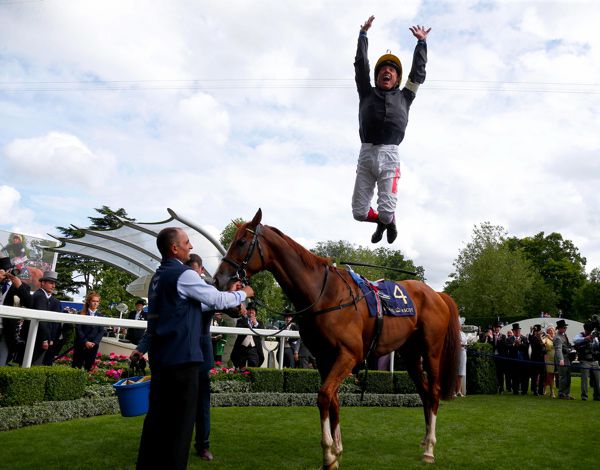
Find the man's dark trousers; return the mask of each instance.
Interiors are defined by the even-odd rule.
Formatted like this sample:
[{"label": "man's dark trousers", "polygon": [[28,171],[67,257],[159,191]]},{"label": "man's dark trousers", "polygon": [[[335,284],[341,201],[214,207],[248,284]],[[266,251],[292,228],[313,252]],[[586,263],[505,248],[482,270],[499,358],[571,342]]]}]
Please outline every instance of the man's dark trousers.
[{"label": "man's dark trousers", "polygon": [[149,410],[144,422],[137,464],[137,469],[150,469],[159,468],[185,470],[187,465],[197,407],[199,374],[201,363],[187,363],[173,366],[162,366],[152,365],[152,376],[150,390]]}]

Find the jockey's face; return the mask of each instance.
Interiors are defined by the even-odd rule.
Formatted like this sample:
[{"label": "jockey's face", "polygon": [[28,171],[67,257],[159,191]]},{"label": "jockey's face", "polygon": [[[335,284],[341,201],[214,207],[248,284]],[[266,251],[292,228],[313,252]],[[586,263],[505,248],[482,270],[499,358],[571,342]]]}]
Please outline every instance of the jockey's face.
[{"label": "jockey's face", "polygon": [[379,68],[376,83],[377,87],[383,90],[389,90],[393,89],[396,85],[398,81],[398,74],[397,69],[390,65],[384,65]]}]

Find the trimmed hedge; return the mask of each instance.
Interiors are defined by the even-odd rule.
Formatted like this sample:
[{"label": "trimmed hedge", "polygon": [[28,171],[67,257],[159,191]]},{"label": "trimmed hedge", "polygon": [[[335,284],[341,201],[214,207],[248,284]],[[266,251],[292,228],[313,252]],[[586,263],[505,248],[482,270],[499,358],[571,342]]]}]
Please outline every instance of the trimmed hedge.
[{"label": "trimmed hedge", "polygon": [[467,347],[467,366],[466,385],[468,394],[494,394],[497,392],[496,379],[496,370],[493,355],[492,345],[485,343],[473,343]]},{"label": "trimmed hedge", "polygon": [[118,402],[116,397],[107,397],[109,398],[92,399],[82,399],[66,401],[45,402],[27,406],[16,406],[0,408],[0,431],[6,431],[32,425],[63,421],[80,418],[84,418],[108,414],[115,414],[120,412]]},{"label": "trimmed hedge", "polygon": [[280,393],[284,392],[284,377],[283,370],[277,369],[255,368],[247,368],[251,372],[250,379],[251,386],[250,391],[258,393],[262,392],[269,393]]},{"label": "trimmed hedge", "polygon": [[77,369],[61,367],[45,367],[47,375],[45,394],[44,401],[61,401],[78,399],[83,397],[86,386],[87,373],[82,369]]},{"label": "trimmed hedge", "polygon": [[0,367],[0,407],[26,405],[30,405],[44,401],[60,401],[78,399],[82,397],[85,390],[87,373],[83,370],[59,367],[35,366],[30,368]]},{"label": "trimmed hedge", "polygon": [[[317,402],[317,393],[228,393],[226,394],[217,394],[211,395],[211,406],[216,407],[263,406],[316,406]],[[422,406],[421,400],[417,394],[396,395],[390,394],[365,394],[363,400],[361,400],[360,394],[350,393],[340,393],[340,400],[341,406],[390,407],[418,407]]]},{"label": "trimmed hedge", "polygon": [[46,391],[45,387],[47,379],[47,367],[38,366],[25,369],[14,367],[0,367],[0,407],[24,405],[31,405],[37,402],[43,402]]},{"label": "trimmed hedge", "polygon": [[288,393],[317,393],[321,385],[321,380],[318,371],[311,369],[283,369],[284,375],[284,391]]}]

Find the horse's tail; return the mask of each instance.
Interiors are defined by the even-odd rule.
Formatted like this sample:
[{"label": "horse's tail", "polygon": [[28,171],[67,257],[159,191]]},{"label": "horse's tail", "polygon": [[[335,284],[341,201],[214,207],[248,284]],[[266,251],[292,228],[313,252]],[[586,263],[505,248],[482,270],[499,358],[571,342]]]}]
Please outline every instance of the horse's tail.
[{"label": "horse's tail", "polygon": [[450,295],[441,292],[438,293],[446,304],[449,312],[448,325],[444,342],[444,347],[440,369],[441,398],[447,400],[452,399],[453,393],[455,389],[460,358],[460,349],[461,345],[460,338],[460,325],[457,305]]}]

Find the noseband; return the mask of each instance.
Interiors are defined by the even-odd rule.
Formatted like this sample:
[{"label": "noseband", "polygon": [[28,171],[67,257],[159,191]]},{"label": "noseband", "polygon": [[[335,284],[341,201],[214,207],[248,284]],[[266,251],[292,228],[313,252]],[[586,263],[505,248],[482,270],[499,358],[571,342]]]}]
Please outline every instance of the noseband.
[{"label": "noseband", "polygon": [[263,268],[265,264],[262,249],[258,239],[258,237],[261,225],[258,225],[254,231],[246,227],[246,231],[252,233],[253,237],[248,251],[243,261],[239,263],[227,257],[223,257],[222,261],[232,265],[236,270],[236,275],[230,279],[240,279],[245,286],[249,283],[249,278],[247,274],[246,268],[253,255],[255,249],[257,247]]}]

